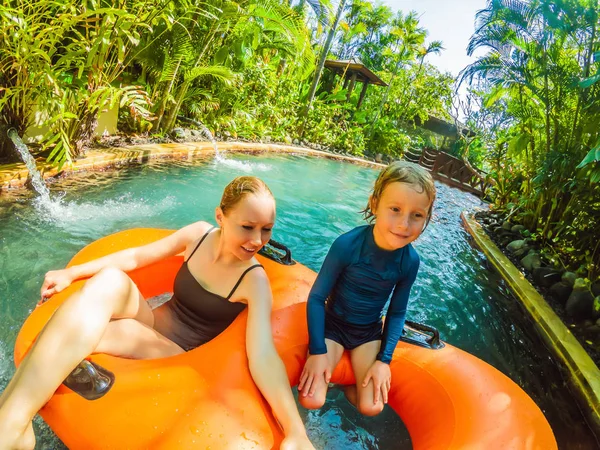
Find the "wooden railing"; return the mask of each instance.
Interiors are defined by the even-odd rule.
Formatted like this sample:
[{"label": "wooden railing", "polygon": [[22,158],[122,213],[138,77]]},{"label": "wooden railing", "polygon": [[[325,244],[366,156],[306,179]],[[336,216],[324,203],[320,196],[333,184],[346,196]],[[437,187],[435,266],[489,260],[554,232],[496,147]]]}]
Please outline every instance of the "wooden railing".
[{"label": "wooden railing", "polygon": [[428,148],[424,148],[420,153],[413,151],[407,151],[405,154],[405,159],[412,162],[417,163],[429,170],[435,179],[451,186],[456,187],[475,194],[479,196],[483,196],[490,184],[486,181],[486,173],[482,171],[475,171],[464,163],[464,161],[449,154],[438,150]]}]

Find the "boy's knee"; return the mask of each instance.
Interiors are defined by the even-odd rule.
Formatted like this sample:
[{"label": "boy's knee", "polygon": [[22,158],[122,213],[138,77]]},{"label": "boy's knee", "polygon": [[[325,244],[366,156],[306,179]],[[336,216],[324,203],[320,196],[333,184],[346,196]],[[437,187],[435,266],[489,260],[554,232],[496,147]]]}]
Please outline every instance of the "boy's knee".
[{"label": "boy's knee", "polygon": [[305,397],[299,392],[299,401],[302,406],[307,409],[320,409],[324,404],[326,399],[326,395],[314,395],[311,397],[307,396]]},{"label": "boy's knee", "polygon": [[381,413],[384,407],[383,402],[379,401],[378,403],[374,404],[366,404],[361,403],[358,408],[359,412],[363,415],[368,416],[375,416]]}]

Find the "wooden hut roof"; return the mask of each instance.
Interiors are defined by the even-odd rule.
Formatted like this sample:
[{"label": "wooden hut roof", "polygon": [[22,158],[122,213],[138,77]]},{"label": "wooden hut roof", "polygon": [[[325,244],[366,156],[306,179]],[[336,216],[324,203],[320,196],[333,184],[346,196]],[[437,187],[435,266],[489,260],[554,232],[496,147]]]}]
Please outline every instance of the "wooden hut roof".
[{"label": "wooden hut roof", "polygon": [[354,73],[357,73],[357,81],[363,82],[367,81],[371,84],[382,86],[387,86],[387,83],[386,83],[370,70],[359,60],[354,58],[349,60],[325,60],[325,67],[339,74],[346,72],[347,76]]}]

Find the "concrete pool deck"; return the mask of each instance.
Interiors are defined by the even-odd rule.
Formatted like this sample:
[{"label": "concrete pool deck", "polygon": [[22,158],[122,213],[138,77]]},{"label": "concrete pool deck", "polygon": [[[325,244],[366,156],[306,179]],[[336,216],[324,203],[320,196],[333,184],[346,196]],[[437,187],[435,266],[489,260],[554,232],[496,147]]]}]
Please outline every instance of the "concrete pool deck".
[{"label": "concrete pool deck", "polygon": [[470,213],[463,212],[461,216],[465,228],[473,238],[475,243],[505,280],[513,292],[531,316],[538,331],[544,341],[568,372],[570,384],[592,429],[600,437],[600,370],[570,331],[543,298],[519,270],[502,252],[494,243],[481,226]]},{"label": "concrete pool deck", "polygon": [[[70,166],[64,166],[60,172],[54,167],[42,159],[36,160],[37,166],[44,178],[54,177],[59,175],[88,170],[96,170],[114,165],[132,163],[142,163],[151,159],[168,158],[190,158],[204,155],[208,156],[215,153],[212,142],[194,142],[192,143],[149,144],[113,148],[88,150],[85,157],[77,160]],[[384,167],[384,165],[359,158],[350,157],[303,147],[289,145],[239,142],[218,142],[218,151],[229,152],[239,151],[253,153],[270,152],[311,154],[309,155],[348,161],[375,167]],[[14,163],[0,166],[0,192],[13,188],[21,187],[27,182],[28,174],[26,166],[22,163]]]}]

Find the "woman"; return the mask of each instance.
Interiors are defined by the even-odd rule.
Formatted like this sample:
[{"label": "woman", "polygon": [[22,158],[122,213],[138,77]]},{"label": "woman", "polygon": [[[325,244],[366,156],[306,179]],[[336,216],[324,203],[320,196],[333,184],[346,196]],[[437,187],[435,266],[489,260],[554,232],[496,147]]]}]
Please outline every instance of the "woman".
[{"label": "woman", "polygon": [[[229,325],[247,305],[248,311],[246,348],[251,374],[256,384],[272,408],[285,433],[281,449],[313,449],[297,410],[284,367],[274,347],[270,323],[272,298],[268,278],[263,268],[257,262],[255,255],[270,239],[275,219],[275,201],[271,192],[264,182],[254,177],[237,177],[225,188],[220,205],[216,210],[217,230],[205,222],[197,222],[151,244],[118,252],[81,265],[47,273],[41,289],[42,298],[46,298],[64,289],[77,279],[90,277],[81,289],[69,297],[56,311],[21,364],[0,398],[0,449],[34,448],[35,440],[31,422],[34,416],[50,398],[69,373],[90,353],[104,353],[127,358],[141,359],[160,358],[179,354],[203,344],[215,337]],[[136,286],[126,273],[183,252],[185,261],[175,279],[173,299],[153,311],[148,305]]]}]

